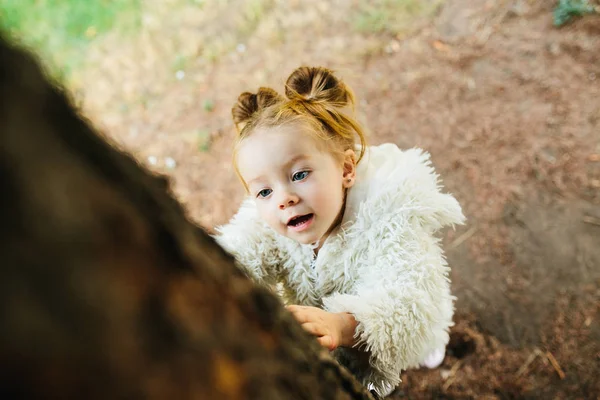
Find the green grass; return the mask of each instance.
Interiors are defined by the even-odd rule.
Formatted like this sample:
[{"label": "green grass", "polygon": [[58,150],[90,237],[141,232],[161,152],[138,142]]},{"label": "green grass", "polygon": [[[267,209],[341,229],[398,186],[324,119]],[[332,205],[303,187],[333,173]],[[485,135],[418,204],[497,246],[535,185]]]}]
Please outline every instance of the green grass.
[{"label": "green grass", "polygon": [[247,36],[254,32],[254,31],[264,16],[274,6],[273,1],[269,0],[246,0],[243,5],[242,12],[243,19],[241,23],[238,24],[239,33],[243,36]]},{"label": "green grass", "polygon": [[234,20],[234,28],[221,31],[218,37],[209,37],[200,54],[202,58],[212,63],[218,62],[223,55],[235,49],[237,44],[245,42],[256,30],[260,23],[275,5],[274,0],[244,0],[234,8],[233,7],[237,2],[227,1],[222,2],[225,4],[229,3],[229,13],[221,18],[229,18]]},{"label": "green grass", "polygon": [[553,12],[553,21],[555,26],[559,27],[566,24],[572,20],[573,18],[582,16],[586,14],[592,14],[597,10],[586,0],[559,0]]},{"label": "green grass", "polygon": [[61,77],[67,76],[85,60],[85,53],[89,43],[111,30],[117,27],[125,32],[137,29],[139,25],[141,12],[141,0],[0,0],[0,28],[14,39],[37,52],[49,66],[51,74]]},{"label": "green grass", "polygon": [[372,0],[370,1],[360,1],[356,12],[353,19],[353,23],[354,29],[360,32],[373,34],[384,33],[399,34],[411,29],[411,25],[416,19],[430,15],[436,10],[442,2],[441,0]]}]

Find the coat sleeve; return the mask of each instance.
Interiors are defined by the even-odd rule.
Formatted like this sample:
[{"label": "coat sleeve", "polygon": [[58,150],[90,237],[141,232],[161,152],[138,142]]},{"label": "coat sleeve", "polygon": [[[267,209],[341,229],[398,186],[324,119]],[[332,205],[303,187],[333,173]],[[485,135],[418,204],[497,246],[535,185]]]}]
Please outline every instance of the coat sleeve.
[{"label": "coat sleeve", "polygon": [[[351,292],[346,294],[335,293],[323,300],[324,308],[331,312],[348,312],[354,315],[358,323],[356,334],[358,343],[355,349],[340,349],[339,358],[367,385],[372,385],[379,393],[384,393],[399,384],[401,371],[418,365],[432,351],[445,347],[449,340],[448,329],[452,325],[453,297],[450,292],[449,270],[438,239],[433,234],[443,226],[463,223],[464,217],[457,201],[450,195],[441,193],[437,184],[437,177],[429,165],[427,154],[415,153],[419,161],[412,177],[418,177],[420,185],[411,178],[402,183],[399,191],[391,191],[374,202],[366,202],[359,211],[362,215],[348,232],[349,236],[361,235],[367,242],[366,250],[355,255],[355,262],[359,264],[356,284]],[[357,348],[368,353],[370,357],[358,356]]]},{"label": "coat sleeve", "polygon": [[282,258],[277,243],[276,233],[261,220],[258,216],[256,208],[252,199],[246,199],[228,224],[214,228],[217,232],[214,237],[218,244],[234,257],[237,265],[252,279],[258,283],[264,285],[274,287],[280,274],[280,266]]}]

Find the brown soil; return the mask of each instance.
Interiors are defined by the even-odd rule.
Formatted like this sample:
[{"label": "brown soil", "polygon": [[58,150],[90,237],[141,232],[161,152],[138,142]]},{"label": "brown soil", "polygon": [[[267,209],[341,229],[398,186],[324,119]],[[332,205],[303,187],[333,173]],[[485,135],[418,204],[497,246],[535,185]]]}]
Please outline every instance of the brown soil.
[{"label": "brown soil", "polygon": [[[600,263],[600,24],[600,16],[589,16],[559,30],[552,26],[552,3],[527,1],[448,0],[431,20],[417,22],[409,35],[362,35],[349,28],[343,17],[350,2],[316,7],[314,2],[281,2],[264,18],[271,31],[261,24],[244,40],[245,51],[228,51],[218,62],[187,68],[185,80],[164,82],[141,102],[123,100],[125,96],[91,96],[100,85],[138,92],[154,85],[147,73],[153,64],[140,62],[136,74],[100,64],[81,80],[86,83],[85,109],[119,144],[136,153],[149,167],[172,176],[174,190],[194,219],[208,229],[227,220],[236,209],[243,194],[230,167],[232,131],[228,110],[239,93],[266,84],[280,89],[287,74],[300,64],[325,65],[334,68],[356,90],[361,118],[371,133],[370,143],[394,142],[403,147],[419,146],[429,150],[447,189],[458,197],[468,217],[468,225],[446,233],[445,240],[457,302],[456,323],[444,365],[437,370],[405,371],[402,384],[390,398],[497,399],[600,399]],[[212,112],[202,109],[207,98],[215,104]],[[309,26],[315,40],[305,40]],[[168,156],[177,163],[168,167]],[[334,18],[325,24],[322,17]],[[126,83],[119,74],[128,74]]]}]

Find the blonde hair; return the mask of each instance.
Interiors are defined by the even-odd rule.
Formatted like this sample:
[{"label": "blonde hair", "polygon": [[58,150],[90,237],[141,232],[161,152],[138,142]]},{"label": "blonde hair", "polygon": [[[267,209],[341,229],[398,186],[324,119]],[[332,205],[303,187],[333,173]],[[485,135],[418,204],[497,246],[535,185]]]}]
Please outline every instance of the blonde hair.
[{"label": "blonde hair", "polygon": [[346,113],[341,109],[350,106],[354,112],[355,97],[351,90],[328,69],[320,67],[299,67],[288,77],[285,87],[285,97],[281,96],[273,89],[261,87],[256,94],[247,92],[242,93],[232,109],[233,120],[236,126],[237,134],[234,145],[234,168],[242,181],[236,162],[237,152],[242,141],[258,129],[272,128],[294,123],[308,123],[312,134],[326,143],[333,154],[340,155],[349,149],[354,150],[357,138],[361,146],[357,163],[362,159],[366,145],[365,133],[355,117]]}]

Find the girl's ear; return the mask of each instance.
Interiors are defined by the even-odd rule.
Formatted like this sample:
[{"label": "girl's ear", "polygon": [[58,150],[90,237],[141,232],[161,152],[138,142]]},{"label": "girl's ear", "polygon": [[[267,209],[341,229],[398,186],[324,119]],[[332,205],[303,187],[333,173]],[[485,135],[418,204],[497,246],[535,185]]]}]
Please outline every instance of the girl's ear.
[{"label": "girl's ear", "polygon": [[356,174],[356,156],[354,150],[349,149],[344,152],[343,157],[344,155],[343,162],[343,188],[349,188],[353,186],[355,182]]}]

